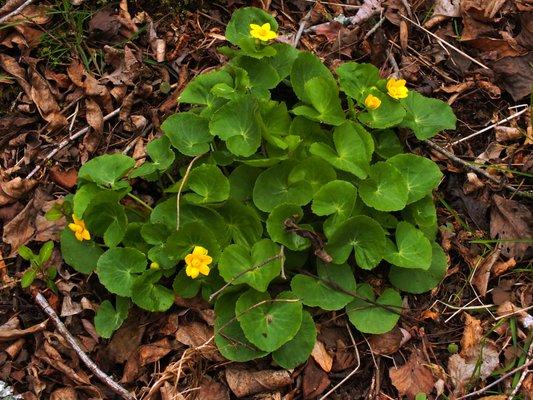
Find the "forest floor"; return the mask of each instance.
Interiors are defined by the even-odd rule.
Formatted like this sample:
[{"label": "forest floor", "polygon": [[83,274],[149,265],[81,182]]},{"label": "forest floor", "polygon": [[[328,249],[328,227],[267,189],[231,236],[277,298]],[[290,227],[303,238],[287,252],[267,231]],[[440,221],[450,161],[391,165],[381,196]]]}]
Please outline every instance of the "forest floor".
[{"label": "forest floor", "polygon": [[[533,131],[530,106],[533,77],[533,3],[529,0],[384,0],[315,1],[311,0],[198,1],[174,0],[56,0],[38,1],[0,0],[0,231],[2,235],[0,262],[0,394],[3,381],[25,399],[113,399],[113,393],[84,366],[79,357],[34,299],[41,292],[91,359],[122,386],[144,399],[228,399],[240,396],[256,399],[357,399],[426,398],[448,398],[533,399],[533,273],[533,199]],[[436,160],[445,176],[436,194],[441,245],[449,256],[449,269],[443,282],[428,294],[404,297],[407,313],[391,333],[374,336],[351,332],[343,314],[328,313],[316,317],[320,344],[306,364],[292,371],[287,382],[267,360],[240,364],[223,361],[214,348],[184,353],[204,343],[213,334],[213,307],[200,299],[179,299],[169,312],[157,315],[135,310],[111,340],[100,339],[92,324],[95,309],[106,295],[94,276],[82,276],[63,264],[57,245],[49,264],[58,266],[55,292],[38,279],[26,290],[19,283],[29,264],[16,254],[23,243],[36,250],[47,240],[57,241],[66,219],[50,221],[43,216],[60,198],[74,191],[79,167],[88,160],[103,153],[122,152],[142,161],[148,141],[162,134],[159,128],[164,118],[180,109],[177,98],[191,77],[220,65],[226,58],[216,50],[225,44],[224,28],[234,10],[247,4],[262,8],[277,17],[281,42],[294,43],[300,29],[298,48],[316,53],[331,68],[343,61],[369,62],[379,67],[383,78],[398,72],[412,89],[448,102],[458,117],[457,130],[438,135],[429,146],[406,134],[401,137],[407,149]],[[355,26],[338,22],[362,12],[368,12]],[[383,279],[376,273],[370,279]]]}]

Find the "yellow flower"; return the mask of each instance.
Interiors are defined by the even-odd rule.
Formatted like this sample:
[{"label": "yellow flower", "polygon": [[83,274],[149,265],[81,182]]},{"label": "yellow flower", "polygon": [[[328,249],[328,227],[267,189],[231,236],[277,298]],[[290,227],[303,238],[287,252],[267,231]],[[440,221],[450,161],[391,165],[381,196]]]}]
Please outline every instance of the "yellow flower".
[{"label": "yellow flower", "polygon": [[207,276],[210,271],[209,265],[212,261],[212,257],[208,256],[208,250],[200,246],[195,246],[191,254],[189,254],[185,257],[186,267],[185,271],[188,276],[194,279],[196,278],[201,274]]},{"label": "yellow flower", "polygon": [[399,99],[406,98],[408,95],[408,90],[405,85],[406,85],[406,81],[404,79],[400,79],[390,78],[387,82],[386,86],[388,91],[389,96],[395,99]]},{"label": "yellow flower", "polygon": [[158,270],[160,269],[160,265],[156,262],[152,262],[150,265],[150,269]]},{"label": "yellow flower", "polygon": [[73,222],[68,225],[69,229],[74,232],[76,239],[80,241],[86,240],[90,240],[91,238],[89,231],[87,229],[83,220],[79,219],[73,214],[72,216],[73,220]]},{"label": "yellow flower", "polygon": [[269,23],[262,24],[264,25],[251,24],[249,25],[250,29],[250,35],[254,38],[258,39],[264,42],[275,39],[278,36],[276,32],[271,30],[271,27]]},{"label": "yellow flower", "polygon": [[381,104],[381,100],[377,97],[371,94],[370,94],[365,98],[364,103],[367,108],[371,110],[375,110],[380,107]]}]

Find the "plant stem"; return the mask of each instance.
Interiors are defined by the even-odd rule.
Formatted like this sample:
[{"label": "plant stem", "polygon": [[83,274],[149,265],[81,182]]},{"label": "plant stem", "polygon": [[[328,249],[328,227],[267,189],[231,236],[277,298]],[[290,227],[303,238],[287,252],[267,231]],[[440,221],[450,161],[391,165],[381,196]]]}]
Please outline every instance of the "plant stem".
[{"label": "plant stem", "polygon": [[153,211],[153,208],[145,202],[135,195],[130,193],[129,193],[126,195],[138,203],[146,208],[151,211]]}]

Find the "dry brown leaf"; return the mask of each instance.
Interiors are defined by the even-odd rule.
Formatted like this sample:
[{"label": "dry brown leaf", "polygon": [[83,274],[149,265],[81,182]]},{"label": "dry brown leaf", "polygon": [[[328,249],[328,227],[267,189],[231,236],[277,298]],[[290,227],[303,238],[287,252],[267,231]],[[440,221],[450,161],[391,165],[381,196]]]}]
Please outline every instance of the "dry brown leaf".
[{"label": "dry brown leaf", "polygon": [[515,101],[518,101],[531,93],[531,86],[533,83],[533,76],[531,64],[533,66],[533,51],[531,51],[525,55],[517,57],[506,57],[496,61],[493,65],[493,69],[501,83],[501,86],[512,96]]},{"label": "dry brown leaf", "polygon": [[198,391],[196,391],[196,400],[202,400],[206,399],[213,400],[229,400],[230,398],[228,388],[220,382],[214,380],[208,376],[204,376],[204,377],[200,383]]},{"label": "dry brown leaf", "polygon": [[436,0],[433,7],[433,16],[437,15],[451,17],[457,17],[461,16],[460,11],[461,0]]},{"label": "dry brown leaf", "polygon": [[77,171],[74,169],[64,170],[58,165],[54,165],[49,171],[51,180],[58,185],[64,188],[69,189],[73,188],[76,184],[77,180]]},{"label": "dry brown leaf", "polygon": [[17,82],[22,88],[28,97],[31,97],[31,85],[27,82],[26,71],[19,64],[16,59],[12,57],[2,53],[0,53],[0,65],[6,72],[14,77]]},{"label": "dry brown leaf", "polygon": [[426,364],[417,351],[413,351],[407,363],[398,368],[393,367],[389,369],[389,376],[392,383],[398,391],[401,396],[407,396],[408,399],[413,399],[419,393],[424,393],[429,394],[432,390],[436,381],[431,371],[425,364]]},{"label": "dry brown leaf", "polygon": [[227,368],[225,374],[226,380],[231,391],[239,398],[256,394],[261,392],[270,391],[282,388],[292,383],[292,379],[289,373],[284,370],[263,370],[259,371],[241,370],[231,368]]},{"label": "dry brown leaf", "polygon": [[500,248],[496,248],[486,257],[476,269],[472,278],[471,282],[476,288],[481,296],[484,298],[487,292],[488,284],[490,277],[491,271],[493,267],[498,260],[501,252]]},{"label": "dry brown leaf", "polygon": [[324,345],[321,341],[317,340],[312,351],[311,355],[320,367],[326,372],[330,372],[332,367],[333,361],[333,357],[329,354]]},{"label": "dry brown leaf", "polygon": [[35,231],[34,235],[33,240],[40,242],[45,242],[49,240],[59,241],[60,234],[66,225],[66,220],[65,215],[58,219],[50,221],[45,217],[45,213],[47,212],[59,203],[62,203],[62,198],[57,200],[52,200],[44,202],[40,213],[36,216],[35,221]]},{"label": "dry brown leaf", "polygon": [[139,318],[140,316],[135,313],[130,313],[130,315],[123,325],[115,332],[110,342],[106,348],[105,351],[106,356],[113,362],[118,363],[124,363],[137,349],[140,343],[145,330],[145,325],[142,323],[144,318]]},{"label": "dry brown leaf", "polygon": [[461,340],[461,356],[466,357],[470,356],[471,354],[475,352],[478,346],[483,335],[483,329],[481,326],[481,321],[465,313],[465,325],[462,339]]},{"label": "dry brown leaf", "polygon": [[533,374],[531,373],[527,375],[528,376],[524,379],[521,390],[525,397],[525,400],[532,400],[533,398]]},{"label": "dry brown leaf", "polygon": [[17,177],[5,182],[0,182],[0,206],[2,206],[13,203],[18,200],[35,186],[38,181],[31,179],[28,180]]},{"label": "dry brown leaf", "polygon": [[475,352],[471,356],[466,359],[459,354],[454,354],[449,358],[448,365],[448,373],[453,384],[455,393],[461,393],[464,389],[466,384],[476,375],[483,380],[490,376],[493,371],[499,366],[499,354],[495,347],[491,345],[486,345],[484,346],[478,345]]},{"label": "dry brown leaf", "polygon": [[[214,333],[213,328],[203,323],[194,321],[180,325],[175,334],[176,340],[181,343],[194,349],[204,345],[206,343],[213,337]],[[221,355],[213,344],[211,343],[201,349],[201,354],[206,358],[211,360],[220,362],[225,360]]]},{"label": "dry brown leaf", "polygon": [[185,400],[185,397],[179,393],[179,392],[178,388],[168,382],[165,382],[163,386],[161,387],[160,392],[161,396],[161,400]]},{"label": "dry brown leaf", "polygon": [[31,84],[30,95],[32,100],[37,107],[41,115],[49,124],[49,129],[53,130],[67,125],[67,120],[65,116],[60,113],[60,108],[51,91],[51,89],[48,83],[34,68],[30,68],[30,80]]},{"label": "dry brown leaf", "polygon": [[521,324],[527,329],[533,328],[533,316],[529,314],[525,311],[521,309],[509,301],[505,301],[504,303],[499,306],[497,310],[497,314],[501,317],[509,317],[512,315],[516,315]]},{"label": "dry brown leaf", "polygon": [[77,400],[78,398],[76,391],[72,388],[70,387],[66,387],[64,388],[58,389],[51,393],[50,398],[50,400]]},{"label": "dry brown leaf", "polygon": [[516,266],[516,260],[513,258],[510,259],[506,261],[497,262],[493,267],[492,270],[493,275],[497,277],[505,273],[509,270]]},{"label": "dry brown leaf", "polygon": [[159,360],[168,354],[172,349],[172,345],[168,338],[164,338],[156,342],[150,344],[142,345],[138,350],[140,365],[144,366],[148,364],[153,363]]},{"label": "dry brown leaf", "polygon": [[148,39],[153,53],[157,62],[165,62],[166,47],[166,43],[164,39],[158,38],[153,22],[150,18],[148,29]]},{"label": "dry brown leaf", "polygon": [[524,135],[517,127],[498,126],[494,127],[495,137],[497,142],[503,142],[514,141],[518,140],[524,136]]},{"label": "dry brown leaf", "polygon": [[530,209],[526,206],[514,200],[510,200],[494,194],[493,201],[493,205],[491,209],[490,232],[492,239],[511,240],[501,242],[497,245],[501,247],[502,253],[505,257],[519,260],[525,257],[527,252],[531,250],[531,244],[523,241],[533,237],[533,217]]},{"label": "dry brown leaf", "polygon": [[386,333],[378,335],[371,335],[368,339],[368,341],[372,350],[375,354],[383,355],[387,355],[396,353],[400,348],[402,342],[403,336],[402,332],[399,327],[395,327],[394,329]]},{"label": "dry brown leaf", "polygon": [[308,399],[312,399],[317,397],[326,390],[326,389],[330,384],[330,380],[327,373],[322,370],[311,357],[307,363],[303,373],[303,380],[302,384],[303,398]]},{"label": "dry brown leaf", "polygon": [[106,62],[107,62],[115,67],[115,70],[110,74],[105,75],[103,79],[109,81],[115,85],[124,85],[133,86],[140,75],[141,74],[143,65],[140,59],[141,55],[137,56],[133,50],[130,47],[126,46],[122,52],[110,46],[106,46],[104,47]]},{"label": "dry brown leaf", "polygon": [[104,38],[108,40],[113,40],[118,34],[120,30],[121,26],[118,20],[118,16],[111,7],[105,7],[96,12],[92,17],[89,22],[88,26],[88,30],[92,35]]},{"label": "dry brown leaf", "polygon": [[43,331],[46,327],[48,320],[45,321],[25,329],[18,329],[18,322],[19,322],[17,318],[12,318],[6,323],[0,326],[0,342],[5,341],[9,341],[18,339],[27,335],[32,335],[38,332]]}]

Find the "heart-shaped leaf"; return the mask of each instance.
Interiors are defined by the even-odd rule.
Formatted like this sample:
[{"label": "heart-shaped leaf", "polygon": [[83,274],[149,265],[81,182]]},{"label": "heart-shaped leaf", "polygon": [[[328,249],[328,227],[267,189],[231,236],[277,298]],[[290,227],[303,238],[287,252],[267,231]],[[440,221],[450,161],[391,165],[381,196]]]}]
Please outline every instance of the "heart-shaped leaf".
[{"label": "heart-shaped leaf", "polygon": [[191,170],[187,184],[188,189],[192,190],[195,193],[188,193],[184,195],[184,199],[189,202],[197,204],[204,204],[215,203],[224,201],[229,197],[230,189],[229,181],[220,170],[217,166],[210,164],[204,164]]},{"label": "heart-shaped leaf", "polygon": [[269,293],[262,293],[250,288],[249,290],[242,294],[237,301],[235,309],[236,316],[247,339],[261,350],[269,352],[274,351],[292,339],[297,333],[300,327],[302,319],[302,304],[291,292],[283,292],[275,299],[271,299]]},{"label": "heart-shaped leaf", "polygon": [[61,240],[61,254],[65,262],[79,272],[86,274],[91,273],[96,267],[98,260],[103,253],[103,250],[94,243],[94,241],[83,241],[81,242],[76,239],[73,232],[68,229],[66,229],[61,232],[60,242]]},{"label": "heart-shaped leaf", "polygon": [[106,251],[98,260],[96,271],[101,283],[112,293],[125,297],[131,297],[133,284],[138,274],[146,270],[147,262],[145,255],[141,252],[132,248],[113,248]]},{"label": "heart-shaped leaf", "polygon": [[309,94],[313,95],[315,93],[309,93],[305,88],[305,84],[312,79],[319,77],[328,81],[330,85],[336,86],[333,76],[327,67],[314,54],[307,52],[300,52],[294,62],[291,70],[290,77],[292,88],[299,99],[308,104],[312,104],[312,100]]},{"label": "heart-shaped leaf", "polygon": [[348,217],[351,213],[357,197],[357,190],[354,185],[349,182],[341,180],[332,180],[320,188],[313,197],[312,208],[313,213],[320,216],[329,215],[337,213],[340,216]]},{"label": "heart-shaped leaf", "polygon": [[146,310],[154,312],[160,312],[168,310],[174,302],[174,293],[169,289],[157,283],[161,278],[162,274],[161,271],[153,270],[147,270],[141,275],[135,278],[132,287],[131,299],[138,306]]},{"label": "heart-shaped leaf", "polygon": [[251,250],[243,245],[237,244],[232,244],[225,248],[220,258],[218,267],[220,274],[226,282],[230,282],[235,285],[242,284],[247,284],[258,291],[262,292],[266,291],[270,282],[280,274],[281,270],[281,259],[280,248],[269,239],[262,239],[254,244]]},{"label": "heart-shaped leaf", "polygon": [[336,173],[334,169],[330,164],[319,157],[311,156],[302,161],[293,168],[289,176],[289,182],[294,183],[300,181],[307,181],[311,186],[314,193],[330,181],[336,179]]},{"label": "heart-shaped leaf", "polygon": [[118,188],[117,185],[120,179],[124,177],[135,165],[135,160],[128,156],[116,153],[118,154],[107,154],[93,158],[93,159],[85,163],[80,169],[78,173],[78,178],[86,181],[93,182],[105,188]]},{"label": "heart-shaped leaf", "polygon": [[[225,84],[229,86],[233,86],[233,79],[227,71],[223,70],[212,71],[198,75],[189,82],[181,94],[179,100],[182,103],[197,104],[210,106],[214,99],[214,96],[210,93],[213,87],[218,84]],[[178,113],[166,119],[162,126],[163,131],[168,134],[163,126],[165,125],[166,121],[179,115],[188,114],[190,113]]]},{"label": "heart-shaped leaf", "polygon": [[375,129],[383,129],[395,126],[403,120],[406,114],[405,110],[398,101],[392,99],[386,94],[377,89],[372,89],[365,92],[364,96],[372,95],[378,98],[381,102],[380,106],[376,109],[367,109],[357,115],[358,120],[369,127]]},{"label": "heart-shaped leaf", "polygon": [[121,242],[126,232],[128,222],[124,206],[115,202],[108,202],[106,197],[98,197],[91,201],[84,214],[84,218],[87,222],[88,229],[92,234],[103,237],[105,244],[109,247],[115,247]]},{"label": "heart-shaped leaf", "polygon": [[406,206],[408,198],[408,187],[406,182],[399,170],[392,165],[385,162],[376,162],[370,169],[369,176],[366,180],[362,181],[359,187],[359,194],[364,203],[380,211],[395,211],[403,209]]},{"label": "heart-shaped leaf", "polygon": [[230,198],[221,209],[220,207],[218,210],[225,220],[226,227],[234,243],[250,247],[260,240],[263,232],[263,226],[255,210],[251,207]]},{"label": "heart-shaped leaf", "polygon": [[299,330],[293,339],[283,345],[277,350],[272,353],[272,357],[275,362],[285,369],[290,370],[305,362],[309,357],[315,345],[317,333],[315,325],[311,314],[307,311],[303,310],[302,315],[302,321]]},{"label": "heart-shaped leaf", "polygon": [[377,85],[380,79],[378,68],[371,64],[350,62],[345,62],[336,69],[336,72],[339,77],[340,89],[360,103],[363,103],[365,98],[364,93],[370,88]]},{"label": "heart-shaped leaf", "polygon": [[393,130],[389,129],[379,130],[373,131],[373,136],[375,140],[376,144],[375,151],[378,155],[384,159],[387,159],[399,154],[403,153],[403,146],[399,140],[397,135]]},{"label": "heart-shaped leaf", "polygon": [[[291,204],[280,204],[272,210],[267,220],[266,225],[268,233],[272,240],[283,245],[289,249],[295,251],[301,251],[311,246],[310,240],[299,235],[294,232],[288,231],[285,222],[287,220],[291,220],[297,224],[303,215],[301,207]],[[305,226],[300,226],[305,229],[307,228],[311,229],[311,227]]]},{"label": "heart-shaped leaf", "polygon": [[388,332],[393,329],[399,319],[402,306],[402,299],[398,292],[390,288],[385,289],[381,295],[376,299],[372,287],[366,283],[358,286],[357,293],[361,297],[356,299],[346,306],[346,311],[350,321],[360,332],[372,334],[382,334]]},{"label": "heart-shaped leaf", "polygon": [[172,115],[165,120],[161,126],[161,128],[172,144],[181,153],[188,156],[196,156],[205,153],[209,150],[209,143],[214,139],[210,133],[208,120],[190,112],[183,112]]},{"label": "heart-shaped leaf", "polygon": [[407,222],[403,221],[398,223],[395,236],[396,240],[396,247],[391,241],[384,257],[390,263],[403,268],[413,268],[427,270],[430,266],[432,258],[432,250],[430,241],[426,237],[423,232]]},{"label": "heart-shaped leaf", "polygon": [[109,300],[104,300],[99,306],[94,318],[95,329],[101,337],[107,339],[111,337],[114,331],[116,331],[122,324],[127,317],[130,306],[130,302],[129,299],[123,297],[117,296],[116,301],[116,309]]}]

